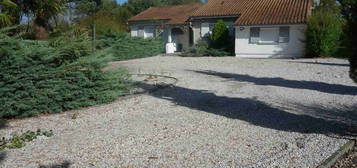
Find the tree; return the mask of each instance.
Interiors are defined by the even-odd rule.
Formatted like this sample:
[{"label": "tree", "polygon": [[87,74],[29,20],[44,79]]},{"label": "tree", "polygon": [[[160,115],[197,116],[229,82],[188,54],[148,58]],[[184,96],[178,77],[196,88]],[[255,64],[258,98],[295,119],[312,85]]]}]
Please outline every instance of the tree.
[{"label": "tree", "polygon": [[307,25],[306,35],[307,45],[307,52],[308,56],[312,57],[325,56],[332,56],[336,52],[339,47],[340,43],[340,39],[343,33],[343,20],[340,16],[340,10],[336,4],[335,0],[325,0],[321,2],[321,5],[316,8],[312,15],[308,18]]},{"label": "tree", "polygon": [[355,0],[340,0],[340,2],[342,6],[342,13],[345,18],[346,18],[347,22],[348,33],[349,41],[349,46],[351,49],[350,68],[350,77],[357,83],[357,35],[357,1]]},{"label": "tree", "polygon": [[127,20],[133,15],[125,8],[117,4],[115,0],[103,0],[99,3],[89,0],[83,0],[78,2],[76,6],[77,15],[83,16],[78,20],[80,26],[90,28],[95,22],[96,26],[96,34],[103,34],[109,31],[114,32],[124,32],[128,30]]},{"label": "tree", "polygon": [[127,9],[134,15],[136,15],[145,10],[151,7],[162,6],[164,6],[165,5],[162,0],[128,0],[128,2],[122,5]]},{"label": "tree", "polygon": [[220,49],[225,48],[226,44],[229,40],[229,32],[227,26],[223,20],[218,20],[214,27],[210,40],[211,40],[211,47],[218,49]]},{"label": "tree", "polygon": [[51,28],[49,21],[60,13],[64,11],[65,9],[65,5],[69,2],[66,0],[23,0],[18,2],[21,3],[23,7],[22,11],[26,14],[35,16],[34,17],[35,38],[38,40],[47,40],[49,37],[49,32]]},{"label": "tree", "polygon": [[100,0],[77,0],[73,2],[75,3],[74,7],[76,15],[83,16],[81,17],[90,16],[96,13],[99,9],[102,4],[102,1]]},{"label": "tree", "polygon": [[199,3],[202,1],[198,0],[167,0],[167,5],[179,5],[188,4]]},{"label": "tree", "polygon": [[13,17],[9,14],[11,9],[11,8],[15,8],[17,5],[13,2],[10,0],[0,0],[0,27],[3,27],[11,25],[12,21],[13,21]]}]

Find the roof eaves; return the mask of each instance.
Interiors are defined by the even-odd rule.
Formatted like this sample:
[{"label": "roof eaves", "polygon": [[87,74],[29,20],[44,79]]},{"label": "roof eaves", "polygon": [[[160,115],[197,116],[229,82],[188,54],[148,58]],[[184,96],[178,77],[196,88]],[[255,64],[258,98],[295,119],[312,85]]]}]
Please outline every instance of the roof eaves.
[{"label": "roof eaves", "polygon": [[237,17],[237,18],[241,15],[239,14],[235,14],[233,15],[215,15],[199,16],[190,16],[188,20],[189,21],[191,21],[195,19],[207,19],[218,18],[216,19],[223,18],[233,18]]},{"label": "roof eaves", "polygon": [[267,26],[272,25],[299,25],[306,24],[306,22],[297,22],[295,23],[277,23],[263,24],[235,24],[233,25],[240,26],[254,26],[269,25]]}]

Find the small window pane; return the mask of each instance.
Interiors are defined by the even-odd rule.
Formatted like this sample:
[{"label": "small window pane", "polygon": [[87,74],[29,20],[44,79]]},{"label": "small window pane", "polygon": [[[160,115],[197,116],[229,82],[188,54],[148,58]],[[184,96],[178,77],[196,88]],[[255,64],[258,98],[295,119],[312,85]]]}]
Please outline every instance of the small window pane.
[{"label": "small window pane", "polygon": [[290,31],[289,27],[280,27],[279,34],[279,43],[288,43],[289,41],[289,37]]},{"label": "small window pane", "polygon": [[256,27],[252,27],[251,29],[250,27],[250,43],[258,43],[260,39],[260,28]]},{"label": "small window pane", "polygon": [[279,39],[278,40],[279,34],[279,29],[277,28],[261,28],[260,31],[260,42],[263,43],[277,43]]}]

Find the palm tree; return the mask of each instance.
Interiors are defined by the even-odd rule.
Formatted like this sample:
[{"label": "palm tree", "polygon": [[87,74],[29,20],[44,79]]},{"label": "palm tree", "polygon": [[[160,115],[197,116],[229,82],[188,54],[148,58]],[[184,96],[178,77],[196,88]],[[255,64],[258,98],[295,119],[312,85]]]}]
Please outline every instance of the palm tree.
[{"label": "palm tree", "polygon": [[15,3],[14,3],[10,0],[0,0],[0,27],[3,27],[11,25],[12,21],[12,17],[9,14],[9,9],[17,6],[16,5]]},{"label": "palm tree", "polygon": [[51,28],[49,21],[60,13],[64,11],[65,9],[65,5],[67,4],[68,0],[20,0],[19,3],[21,3],[22,7],[23,7],[22,11],[26,14],[34,16],[34,22],[35,36],[37,40],[47,40],[49,36],[49,31]]}]

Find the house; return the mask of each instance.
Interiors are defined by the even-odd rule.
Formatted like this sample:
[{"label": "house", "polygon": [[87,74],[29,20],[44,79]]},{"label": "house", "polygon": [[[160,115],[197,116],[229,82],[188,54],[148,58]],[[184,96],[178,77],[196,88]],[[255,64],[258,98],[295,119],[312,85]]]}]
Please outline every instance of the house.
[{"label": "house", "polygon": [[129,19],[132,36],[146,37],[161,36],[166,40],[166,52],[171,53],[181,51],[182,49],[194,44],[199,40],[208,37],[217,21],[221,19],[227,24],[230,34],[233,38],[235,43],[235,54],[237,57],[252,58],[278,58],[301,57],[305,56],[305,39],[306,21],[311,12],[313,5],[313,0],[209,0],[206,4],[201,4],[174,6],[161,8],[151,8]]},{"label": "house", "polygon": [[180,51],[184,48],[188,48],[189,46],[194,44],[194,42],[191,38],[193,34],[192,29],[187,21],[188,19],[202,4],[195,4],[191,5],[183,5],[164,7],[152,7],[129,19],[129,23],[131,31],[131,36],[136,37],[145,37],[143,38],[162,36],[167,46],[166,53],[172,53],[178,51]]}]

